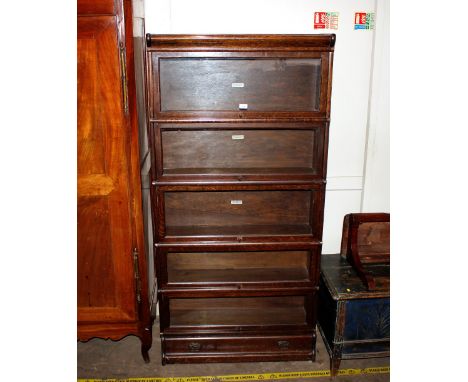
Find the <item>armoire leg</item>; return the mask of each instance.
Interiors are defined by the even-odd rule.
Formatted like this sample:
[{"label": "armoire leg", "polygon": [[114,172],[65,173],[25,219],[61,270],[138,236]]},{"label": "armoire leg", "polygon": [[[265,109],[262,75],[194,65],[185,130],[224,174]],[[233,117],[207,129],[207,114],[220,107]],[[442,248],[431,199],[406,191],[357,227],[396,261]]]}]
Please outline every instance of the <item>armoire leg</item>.
[{"label": "armoire leg", "polygon": [[141,342],[141,350],[142,356],[146,364],[150,362],[150,360],[148,352],[152,345],[152,332],[151,328],[145,328],[143,334],[140,338]]}]

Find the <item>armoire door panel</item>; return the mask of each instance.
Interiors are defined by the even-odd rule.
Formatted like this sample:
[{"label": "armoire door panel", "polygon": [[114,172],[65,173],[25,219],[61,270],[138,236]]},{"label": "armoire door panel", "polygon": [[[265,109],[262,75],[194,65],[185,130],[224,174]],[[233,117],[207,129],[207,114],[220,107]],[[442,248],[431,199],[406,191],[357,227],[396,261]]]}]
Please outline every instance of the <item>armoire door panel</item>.
[{"label": "armoire door panel", "polygon": [[[77,265],[79,278],[78,299],[78,306],[83,307],[100,307],[115,306],[116,302],[115,289],[114,265],[112,257],[104,255],[112,252],[112,241],[109,223],[109,206],[106,199],[101,197],[80,197],[78,204],[79,229],[78,235],[81,240],[78,240],[78,253],[83,254],[93,253],[94,257],[90,258],[87,256],[79,256]],[[106,274],[106,278],[101,276]]]},{"label": "armoire door panel", "polygon": [[115,16],[78,17],[78,212],[78,320],[99,322],[116,320],[129,321],[137,319],[136,307],[135,284],[133,277],[132,253],[134,242],[132,230],[131,198],[129,192],[131,185],[128,169],[128,124],[123,110],[117,20]]}]

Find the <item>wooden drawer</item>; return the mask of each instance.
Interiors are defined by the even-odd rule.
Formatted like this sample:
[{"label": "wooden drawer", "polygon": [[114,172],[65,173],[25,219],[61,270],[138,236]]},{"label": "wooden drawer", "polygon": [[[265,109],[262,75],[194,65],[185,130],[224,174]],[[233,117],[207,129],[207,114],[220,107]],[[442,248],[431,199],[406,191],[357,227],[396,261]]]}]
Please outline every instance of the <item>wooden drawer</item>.
[{"label": "wooden drawer", "polygon": [[209,286],[221,286],[225,289],[231,285],[232,289],[286,287],[306,287],[318,284],[318,267],[320,252],[320,245],[299,243],[295,244],[288,243],[287,245],[202,245],[195,248],[190,245],[173,245],[156,248],[156,255],[160,272],[158,276],[161,287],[187,288]]},{"label": "wooden drawer", "polygon": [[184,338],[170,337],[164,338],[164,348],[167,355],[183,354],[189,357],[194,356],[232,353],[237,355],[243,353],[251,354],[254,353],[260,354],[267,353],[302,353],[307,355],[311,355],[315,344],[315,334],[311,335],[291,336],[228,336],[210,337],[196,336]]},{"label": "wooden drawer", "polygon": [[323,123],[237,124],[220,123],[216,124],[154,124],[158,156],[157,161],[157,178],[164,180],[203,179],[235,179],[240,180],[278,178],[292,179],[297,178],[315,179],[324,177],[324,152],[327,124]]},{"label": "wooden drawer", "polygon": [[197,186],[161,186],[157,188],[158,194],[159,211],[163,211],[158,220],[158,232],[160,241],[198,241],[215,240],[230,241],[263,240],[267,237],[271,240],[283,240],[287,238],[309,241],[313,239],[320,240],[321,230],[323,199],[322,183],[301,186],[279,185],[257,186],[238,185],[209,187]]}]

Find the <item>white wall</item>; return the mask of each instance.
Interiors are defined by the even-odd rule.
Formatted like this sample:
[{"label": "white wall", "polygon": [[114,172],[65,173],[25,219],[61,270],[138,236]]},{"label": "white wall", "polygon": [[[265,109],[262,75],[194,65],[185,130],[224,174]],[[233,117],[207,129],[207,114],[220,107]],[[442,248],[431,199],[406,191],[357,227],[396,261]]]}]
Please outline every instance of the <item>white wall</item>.
[{"label": "white wall", "polygon": [[389,91],[390,87],[389,74],[389,1],[381,1],[377,3],[376,16],[377,20],[374,39],[373,65],[371,85],[370,106],[368,121],[368,132],[362,201],[362,210],[368,212],[386,212],[390,210],[390,168],[389,143],[390,139],[389,118]]},{"label": "white wall", "polygon": [[[297,34],[336,33],[337,37],[333,72],[333,85],[326,202],[325,211],[323,246],[323,253],[339,253],[343,215],[347,213],[362,211],[362,204],[375,208],[388,205],[388,192],[382,195],[378,203],[371,202],[374,189],[371,185],[381,185],[384,189],[388,183],[388,172],[378,170],[388,156],[388,151],[381,154],[377,151],[387,144],[386,137],[377,126],[381,122],[377,117],[377,103],[371,103],[375,111],[373,119],[369,119],[371,77],[374,31],[354,30],[354,12],[375,12],[376,0],[360,0],[359,2],[347,0],[145,0],[146,32],[156,34],[239,34],[246,33]],[[318,11],[339,12],[339,30],[313,30],[313,14]],[[384,34],[379,41],[386,46],[389,38]],[[366,175],[372,178],[370,182],[364,182],[364,172],[366,162]],[[383,13],[382,21],[387,23],[388,13]],[[376,138],[366,146],[367,136]],[[363,183],[369,191],[363,194]],[[381,158],[373,166],[373,160],[377,157]],[[387,4],[389,0],[380,0]],[[374,76],[374,83],[378,82]]]}]

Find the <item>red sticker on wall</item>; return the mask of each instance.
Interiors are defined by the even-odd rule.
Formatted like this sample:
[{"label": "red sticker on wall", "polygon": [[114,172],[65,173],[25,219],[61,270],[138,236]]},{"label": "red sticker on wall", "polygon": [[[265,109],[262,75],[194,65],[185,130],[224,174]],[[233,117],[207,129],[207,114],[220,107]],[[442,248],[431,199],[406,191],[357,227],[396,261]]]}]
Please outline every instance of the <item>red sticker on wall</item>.
[{"label": "red sticker on wall", "polygon": [[337,12],[315,12],[314,15],[314,29],[338,29],[338,21],[339,13]]},{"label": "red sticker on wall", "polygon": [[357,30],[365,30],[374,29],[374,18],[375,14],[373,13],[357,12],[355,14],[354,25],[354,29]]}]

